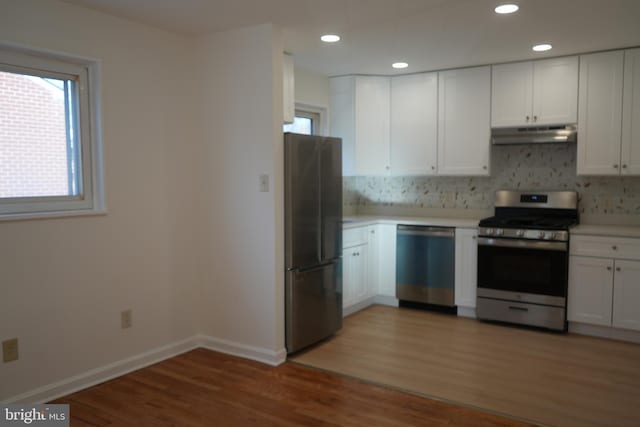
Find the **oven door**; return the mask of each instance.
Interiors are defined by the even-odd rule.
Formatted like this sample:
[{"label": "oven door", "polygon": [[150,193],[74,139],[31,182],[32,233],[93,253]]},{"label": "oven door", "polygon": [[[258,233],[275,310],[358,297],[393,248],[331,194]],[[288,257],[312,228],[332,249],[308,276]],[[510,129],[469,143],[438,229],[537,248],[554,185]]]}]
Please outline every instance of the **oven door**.
[{"label": "oven door", "polygon": [[478,242],[478,297],[502,299],[563,307],[566,303],[568,275],[568,243],[498,238],[479,237]]}]

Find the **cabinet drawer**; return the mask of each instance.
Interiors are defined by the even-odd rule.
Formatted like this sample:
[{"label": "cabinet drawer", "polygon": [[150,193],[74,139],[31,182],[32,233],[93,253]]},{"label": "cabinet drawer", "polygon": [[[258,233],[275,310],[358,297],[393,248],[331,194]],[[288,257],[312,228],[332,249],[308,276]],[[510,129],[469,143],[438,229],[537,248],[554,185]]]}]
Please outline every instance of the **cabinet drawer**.
[{"label": "cabinet drawer", "polygon": [[595,257],[606,257],[620,259],[625,259],[640,260],[640,239],[630,238],[609,237],[597,236],[586,236],[580,235],[571,237],[570,248],[571,255],[577,255]]},{"label": "cabinet drawer", "polygon": [[367,239],[368,237],[367,233],[368,227],[364,226],[363,227],[349,228],[343,230],[343,248],[349,247],[360,244],[367,243]]}]

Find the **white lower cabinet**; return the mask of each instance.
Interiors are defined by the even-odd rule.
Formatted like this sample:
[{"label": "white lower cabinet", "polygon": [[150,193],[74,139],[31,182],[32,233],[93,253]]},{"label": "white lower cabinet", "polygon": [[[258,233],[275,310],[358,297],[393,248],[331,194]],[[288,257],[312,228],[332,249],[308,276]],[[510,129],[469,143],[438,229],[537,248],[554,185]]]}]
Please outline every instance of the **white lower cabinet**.
[{"label": "white lower cabinet", "polygon": [[396,224],[377,224],[360,227],[353,227],[343,230],[343,275],[342,279],[343,291],[343,304],[344,314],[347,315],[366,307],[374,302],[387,305],[398,305],[395,296],[395,258]]},{"label": "white lower cabinet", "polygon": [[613,260],[604,258],[593,258],[578,256],[571,256],[570,263],[570,279],[568,299],[568,320],[585,323],[606,326],[611,326],[612,317],[613,287]]},{"label": "white lower cabinet", "polygon": [[356,304],[367,298],[367,243],[354,246],[343,249],[343,308]]},{"label": "white lower cabinet", "polygon": [[568,308],[568,321],[633,330],[640,330],[640,239],[626,238],[611,238],[596,236],[576,236],[572,241],[569,277]]},{"label": "white lower cabinet", "polygon": [[458,308],[458,314],[464,316],[471,317],[475,317],[476,298],[477,288],[477,229],[473,229],[457,228],[455,232],[455,303]]},{"label": "white lower cabinet", "polygon": [[612,325],[616,327],[628,329],[640,330],[640,261],[620,260],[615,260],[613,310]]},{"label": "white lower cabinet", "polygon": [[379,280],[379,288],[378,292],[387,302],[397,304],[396,295],[396,236],[397,224],[378,224],[379,258],[378,270]]}]

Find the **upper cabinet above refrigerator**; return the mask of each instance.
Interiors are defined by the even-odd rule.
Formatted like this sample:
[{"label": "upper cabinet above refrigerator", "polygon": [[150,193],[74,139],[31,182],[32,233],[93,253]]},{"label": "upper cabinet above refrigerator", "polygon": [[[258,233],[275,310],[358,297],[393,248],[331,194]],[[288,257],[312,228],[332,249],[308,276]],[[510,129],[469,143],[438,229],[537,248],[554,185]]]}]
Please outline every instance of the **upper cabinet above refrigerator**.
[{"label": "upper cabinet above refrigerator", "polygon": [[577,123],[578,91],[578,57],[568,57],[496,65],[492,66],[492,127],[534,126],[572,124]]}]

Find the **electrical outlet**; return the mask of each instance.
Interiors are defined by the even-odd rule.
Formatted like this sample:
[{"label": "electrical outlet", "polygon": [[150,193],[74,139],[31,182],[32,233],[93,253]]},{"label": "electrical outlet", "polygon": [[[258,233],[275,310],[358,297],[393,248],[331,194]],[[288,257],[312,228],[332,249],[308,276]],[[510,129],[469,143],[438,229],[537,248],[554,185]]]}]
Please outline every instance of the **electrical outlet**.
[{"label": "electrical outlet", "polygon": [[19,356],[18,349],[18,338],[10,339],[2,342],[3,358],[3,362],[5,363],[13,361],[18,360]]},{"label": "electrical outlet", "polygon": [[132,312],[131,308],[127,310],[121,312],[121,328],[124,329],[131,328],[133,325]]},{"label": "electrical outlet", "polygon": [[259,177],[259,191],[262,192],[268,192],[269,190],[269,175],[265,174],[261,174]]}]

